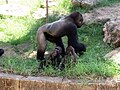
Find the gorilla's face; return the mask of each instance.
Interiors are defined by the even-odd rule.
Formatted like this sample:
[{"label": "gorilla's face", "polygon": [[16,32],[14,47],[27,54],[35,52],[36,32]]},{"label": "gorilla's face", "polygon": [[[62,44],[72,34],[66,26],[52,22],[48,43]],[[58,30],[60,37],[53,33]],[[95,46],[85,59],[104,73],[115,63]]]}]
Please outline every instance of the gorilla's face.
[{"label": "gorilla's face", "polygon": [[80,13],[79,17],[76,18],[75,23],[77,26],[77,28],[80,28],[83,24],[83,18],[81,14]]},{"label": "gorilla's face", "polygon": [[76,23],[77,28],[80,28],[83,24],[83,17],[81,13],[77,12],[72,12],[74,13],[70,14],[69,18],[70,16],[74,21],[75,25]]}]

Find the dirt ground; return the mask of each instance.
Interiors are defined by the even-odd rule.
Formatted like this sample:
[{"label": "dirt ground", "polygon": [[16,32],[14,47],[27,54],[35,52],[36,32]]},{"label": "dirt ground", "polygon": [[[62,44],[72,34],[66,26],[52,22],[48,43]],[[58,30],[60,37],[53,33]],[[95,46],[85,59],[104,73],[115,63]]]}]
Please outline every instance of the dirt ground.
[{"label": "dirt ground", "polygon": [[17,55],[24,57],[35,57],[36,53],[36,51],[29,50],[33,47],[33,44],[29,42],[26,42],[28,43],[24,43],[19,45],[14,46],[16,45],[4,44],[0,44],[0,48],[3,48],[5,50],[5,54],[4,52],[3,57],[8,56],[19,56]]}]

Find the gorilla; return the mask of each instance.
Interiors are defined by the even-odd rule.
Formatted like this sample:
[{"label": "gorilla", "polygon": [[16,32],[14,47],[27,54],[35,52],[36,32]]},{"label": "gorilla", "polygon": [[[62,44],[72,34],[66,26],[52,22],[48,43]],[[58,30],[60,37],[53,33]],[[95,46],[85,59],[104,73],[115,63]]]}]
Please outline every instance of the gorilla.
[{"label": "gorilla", "polygon": [[67,36],[68,40],[68,46],[72,46],[75,50],[75,53],[79,53],[84,54],[82,53],[86,51],[86,47],[83,43],[79,43],[78,38],[77,28],[80,28],[83,24],[83,18],[82,14],[81,14],[78,12],[74,12],[69,15],[61,19],[51,23],[48,23],[40,27],[39,28],[36,35],[37,37],[38,46],[37,53],[37,57],[38,61],[40,61],[44,62],[44,55],[47,45],[47,41],[49,41],[56,44],[56,46],[58,46],[62,48],[62,56],[66,55],[65,54],[65,50],[64,45],[62,41],[62,37],[65,36]]},{"label": "gorilla", "polygon": [[1,57],[4,53],[4,50],[2,49],[0,49],[0,55]]}]

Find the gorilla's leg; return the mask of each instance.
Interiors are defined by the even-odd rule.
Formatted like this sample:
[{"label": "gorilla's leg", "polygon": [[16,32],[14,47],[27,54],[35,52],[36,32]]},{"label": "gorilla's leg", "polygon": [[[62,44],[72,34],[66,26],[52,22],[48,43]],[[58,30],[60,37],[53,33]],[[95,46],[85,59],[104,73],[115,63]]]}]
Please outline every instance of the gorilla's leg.
[{"label": "gorilla's leg", "polygon": [[46,49],[47,43],[44,33],[40,33],[38,37],[37,36],[38,44],[37,57],[37,59],[42,60],[44,59],[44,54]]},{"label": "gorilla's leg", "polygon": [[40,33],[38,37],[37,36],[38,44],[37,57],[37,58],[40,62],[40,64],[39,68],[43,68],[44,64],[45,64],[44,55],[46,48],[47,43],[44,33]]},{"label": "gorilla's leg", "polygon": [[44,60],[44,51],[43,51],[39,49],[37,51],[37,59],[40,60]]}]

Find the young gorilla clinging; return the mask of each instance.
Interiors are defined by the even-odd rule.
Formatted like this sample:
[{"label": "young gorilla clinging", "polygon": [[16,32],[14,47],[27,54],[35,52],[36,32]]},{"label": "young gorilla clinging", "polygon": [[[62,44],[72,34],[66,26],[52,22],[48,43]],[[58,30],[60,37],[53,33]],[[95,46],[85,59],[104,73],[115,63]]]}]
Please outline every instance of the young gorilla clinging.
[{"label": "young gorilla clinging", "polygon": [[62,55],[62,48],[58,46],[54,49],[54,51],[50,54],[50,58],[52,62],[52,65],[58,67],[60,63],[62,58],[61,53]]},{"label": "young gorilla clinging", "polygon": [[[63,45],[62,38],[63,36],[67,36],[68,38],[68,46],[72,46],[75,50],[76,53],[82,53],[86,51],[86,48],[84,44],[80,43],[79,43],[78,39],[77,28],[80,28],[83,24],[83,19],[82,15],[78,12],[74,12],[64,18],[59,20],[52,23],[49,23],[42,26],[38,29],[37,36],[38,46],[37,55],[37,59],[44,63],[45,62],[44,58],[44,54],[47,46],[47,40],[56,44],[56,46],[58,46],[62,48],[62,56],[66,55],[65,54],[64,43]],[[40,65],[42,69],[42,64]]]},{"label": "young gorilla clinging", "polygon": [[54,50],[50,55],[50,60],[52,61],[52,65],[60,69],[61,70],[63,70],[65,67],[64,63],[61,61],[64,60],[62,54],[62,48],[58,46],[54,49]]},{"label": "young gorilla clinging", "polygon": [[78,57],[76,53],[75,54],[75,50],[72,46],[68,46],[66,49],[66,56],[70,54],[71,56],[72,54],[74,63],[78,62],[77,61],[77,57]]},{"label": "young gorilla clinging", "polygon": [[68,46],[66,49],[66,54],[64,58],[63,59],[61,53],[62,55],[62,48],[58,46],[57,46],[50,55],[50,60],[52,61],[52,65],[58,67],[59,67],[60,70],[63,70],[65,67],[65,63],[68,56],[71,55],[73,56],[73,60],[75,64],[77,61],[77,53],[76,55],[75,50],[72,46]]}]

